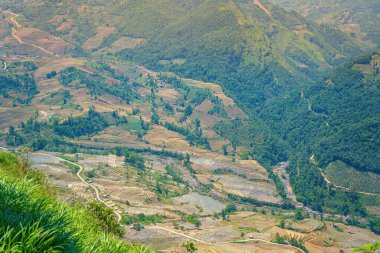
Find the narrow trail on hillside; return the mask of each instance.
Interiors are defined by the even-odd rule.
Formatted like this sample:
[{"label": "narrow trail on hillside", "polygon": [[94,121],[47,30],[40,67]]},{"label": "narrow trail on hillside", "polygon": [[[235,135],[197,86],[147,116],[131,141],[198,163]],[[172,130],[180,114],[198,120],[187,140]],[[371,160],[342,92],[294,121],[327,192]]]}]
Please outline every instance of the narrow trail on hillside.
[{"label": "narrow trail on hillside", "polygon": [[40,46],[30,43],[23,41],[16,33],[18,29],[22,28],[22,25],[18,23],[16,19],[19,15],[12,12],[8,10],[7,10],[3,12],[6,13],[10,15],[12,15],[13,16],[9,19],[12,24],[13,22],[14,27],[12,29],[12,37],[17,40],[20,44],[28,45],[36,48],[50,55],[52,55],[58,57],[60,56]]},{"label": "narrow trail on hillside", "polygon": [[272,245],[280,246],[284,247],[288,247],[304,253],[306,252],[301,249],[291,245],[283,244],[276,243],[262,239],[251,239],[230,241],[218,242],[207,242],[193,237],[164,227],[158,226],[150,226],[150,228],[154,228],[164,230],[171,233],[184,237],[197,242],[209,245],[219,244],[220,243],[224,244],[233,243],[255,242],[261,242],[266,243]]},{"label": "narrow trail on hillside", "polygon": [[276,243],[261,239],[249,239],[245,240],[233,241],[220,242],[225,244],[230,243],[237,243],[254,242],[263,242],[272,245],[280,246],[285,247],[289,247],[293,249],[297,250],[297,252],[301,252],[306,253],[305,251],[299,248],[292,245],[286,244],[282,244]]},{"label": "narrow trail on hillside", "polygon": [[272,17],[272,15],[268,9],[259,1],[261,0],[252,0],[253,4],[257,5],[260,9],[264,11],[268,16]]},{"label": "narrow trail on hillside", "polygon": [[187,238],[191,240],[205,244],[211,245],[214,243],[211,243],[195,238],[179,232],[163,227],[159,226],[150,226],[150,228],[154,228],[164,230],[171,233],[182,236],[183,237]]},{"label": "narrow trail on hillside", "polygon": [[121,221],[122,217],[114,208],[100,198],[99,190],[94,186],[91,184],[87,182],[82,178],[81,173],[83,170],[84,169],[83,166],[65,159],[55,156],[42,153],[36,153],[40,155],[53,157],[58,159],[61,161],[72,164],[73,165],[79,167],[79,171],[76,174],[76,175],[80,180],[82,183],[92,188],[95,192],[96,199],[103,204],[109,208],[113,210],[113,211],[117,217],[119,223]]}]

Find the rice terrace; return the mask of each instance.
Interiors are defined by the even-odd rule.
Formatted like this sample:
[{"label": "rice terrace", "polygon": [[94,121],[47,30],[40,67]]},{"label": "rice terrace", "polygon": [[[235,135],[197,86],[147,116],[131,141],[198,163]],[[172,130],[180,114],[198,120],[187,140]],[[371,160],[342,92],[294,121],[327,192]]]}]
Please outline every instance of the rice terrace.
[{"label": "rice terrace", "polygon": [[115,1],[29,0],[20,1],[2,0],[0,7],[0,252],[165,252],[244,253],[248,252],[309,253],[380,252],[380,109],[380,39],[378,27],[380,4],[377,0],[360,1],[360,11],[352,0],[343,1],[285,0],[119,0]]}]

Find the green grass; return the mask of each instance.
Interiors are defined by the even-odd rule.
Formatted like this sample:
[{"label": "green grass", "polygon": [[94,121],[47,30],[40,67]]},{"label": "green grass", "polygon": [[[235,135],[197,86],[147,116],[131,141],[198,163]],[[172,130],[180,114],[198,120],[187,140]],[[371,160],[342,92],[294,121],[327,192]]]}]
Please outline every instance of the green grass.
[{"label": "green grass", "polygon": [[71,170],[72,175],[73,174],[76,174],[80,169],[80,167],[72,163],[65,161],[64,160],[64,164],[68,166]]},{"label": "green grass", "polygon": [[344,233],[344,229],[336,225],[334,225],[334,229],[337,231],[342,233],[343,231]]},{"label": "green grass", "polygon": [[56,197],[51,193],[49,193],[49,185],[44,184],[40,174],[33,171],[26,170],[23,162],[17,159],[15,155],[7,153],[0,153],[0,252],[100,252],[152,252],[148,247],[133,245],[119,239],[115,236],[105,232],[99,224],[98,220],[92,216],[89,209],[83,207],[83,205],[71,205],[58,201]]}]

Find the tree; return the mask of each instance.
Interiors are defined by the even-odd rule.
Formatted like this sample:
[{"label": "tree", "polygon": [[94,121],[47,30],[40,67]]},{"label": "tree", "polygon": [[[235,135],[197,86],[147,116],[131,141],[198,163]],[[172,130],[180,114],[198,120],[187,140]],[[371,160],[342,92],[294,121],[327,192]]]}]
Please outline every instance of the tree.
[{"label": "tree", "polygon": [[96,202],[91,202],[88,204],[88,208],[92,215],[98,222],[98,224],[104,228],[105,230],[114,234],[121,237],[124,235],[124,231],[120,226],[119,222],[117,221],[112,209],[107,207],[103,204]]},{"label": "tree", "polygon": [[145,228],[144,227],[142,224],[138,223],[137,223],[133,225],[133,229],[135,229],[136,231],[140,231]]},{"label": "tree", "polygon": [[298,220],[303,220],[304,218],[302,212],[302,210],[298,209],[296,209],[295,214],[295,219]]},{"label": "tree", "polygon": [[285,228],[285,219],[282,219],[280,223],[280,227],[283,228]]},{"label": "tree", "polygon": [[380,242],[376,242],[378,243],[372,243],[366,244],[361,247],[356,248],[352,251],[354,252],[371,253],[375,253],[379,248],[380,250]]},{"label": "tree", "polygon": [[198,250],[196,249],[198,248],[196,248],[194,243],[190,241],[189,241],[185,243],[184,242],[182,246],[185,248],[187,252],[192,253]]},{"label": "tree", "polygon": [[201,221],[197,219],[198,220],[195,220],[194,224],[197,229],[199,229],[201,225]]},{"label": "tree", "polygon": [[191,106],[189,104],[185,109],[184,113],[184,117],[186,117],[190,116],[193,112],[193,110]]},{"label": "tree", "polygon": [[228,154],[227,145],[223,145],[222,147],[223,151],[223,153],[226,157]]},{"label": "tree", "polygon": [[160,120],[159,116],[155,111],[152,115],[151,120],[152,124],[159,124],[159,120]]}]

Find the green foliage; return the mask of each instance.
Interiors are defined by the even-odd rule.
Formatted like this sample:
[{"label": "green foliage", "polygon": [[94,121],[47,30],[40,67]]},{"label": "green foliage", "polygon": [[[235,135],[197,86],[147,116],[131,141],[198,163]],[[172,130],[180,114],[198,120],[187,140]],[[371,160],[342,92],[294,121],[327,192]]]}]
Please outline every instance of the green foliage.
[{"label": "green foliage", "polygon": [[88,210],[89,208],[90,212],[94,218],[102,228],[106,231],[121,237],[123,236],[125,232],[116,219],[116,218],[112,209],[107,207],[102,203],[96,202],[90,202],[88,205]]},{"label": "green foliage", "polygon": [[168,164],[165,168],[166,171],[168,175],[172,177],[173,180],[179,183],[186,184],[186,183],[182,178],[178,171],[173,167],[169,165]]},{"label": "green foliage", "polygon": [[135,167],[139,170],[141,171],[145,170],[145,163],[144,158],[138,155],[137,153],[133,152],[128,152],[124,154],[125,158],[125,162],[130,165]]},{"label": "green foliage", "polygon": [[27,72],[23,72],[22,74],[16,73],[11,73],[7,75],[0,75],[0,90],[1,94],[0,95],[4,98],[12,98],[17,102],[23,104],[29,104],[30,102],[35,96],[38,92],[37,86],[32,73],[30,74]]},{"label": "green foliage", "polygon": [[[293,188],[297,196],[298,200],[316,210],[342,213],[346,214],[353,213],[365,215],[364,209],[355,194],[341,192],[328,189],[318,167],[325,167],[332,162],[339,160],[356,169],[377,172],[380,165],[380,158],[378,150],[380,144],[378,136],[380,123],[378,104],[380,103],[379,82],[367,82],[368,77],[364,75],[354,67],[354,61],[334,69],[323,79],[303,90],[289,92],[286,96],[268,101],[259,115],[274,131],[287,141],[289,149],[292,154],[287,156],[291,162],[288,168]],[[313,153],[317,164],[313,164],[309,159]]]},{"label": "green foliage", "polygon": [[[335,213],[341,213],[345,215],[353,214],[365,216],[366,212],[361,203],[358,195],[352,192],[343,192],[332,189],[328,189],[324,180],[318,168],[309,162],[309,157],[305,157],[297,162],[291,162],[287,169],[289,172],[294,191],[299,201],[309,206],[315,210],[319,211]],[[302,174],[298,173],[300,167],[302,167]]]},{"label": "green foliage", "polygon": [[303,213],[302,215],[302,210],[300,209],[296,209],[295,212],[295,216],[293,217],[297,220],[303,220],[304,218]]},{"label": "green foliage", "polygon": [[50,72],[46,74],[46,78],[50,79],[56,76],[57,74],[57,72],[55,71],[51,71],[53,72]]},{"label": "green foliage", "polygon": [[123,216],[122,223],[126,225],[139,224],[147,225],[161,223],[163,217],[159,215],[155,214],[151,215],[146,215],[142,213],[134,215],[129,215],[124,217]]},{"label": "green foliage", "polygon": [[182,245],[186,250],[187,252],[192,253],[197,251],[197,249],[194,243],[195,242],[190,241],[188,242],[183,243],[183,245]]},{"label": "green foliage", "polygon": [[151,120],[152,124],[159,124],[160,123],[159,120],[160,120],[159,116],[155,111],[152,115]]},{"label": "green foliage", "polygon": [[110,94],[120,98],[128,102],[139,98],[139,95],[133,90],[132,86],[127,84],[129,80],[127,77],[121,76],[116,75],[108,65],[99,63],[95,66],[102,70],[107,71],[108,69],[110,76],[118,80],[122,83],[118,84],[108,84],[106,79],[102,76],[95,74],[90,74],[83,71],[74,67],[70,67],[60,72],[58,80],[63,85],[68,86],[83,87],[87,87],[90,91],[91,95],[95,97],[100,96],[104,94]]},{"label": "green foliage", "polygon": [[376,253],[379,248],[380,250],[380,242],[376,243],[370,243],[366,244],[361,247],[358,247],[353,250],[353,252],[371,253]]},{"label": "green foliage", "polygon": [[77,165],[73,163],[66,161],[64,161],[64,164],[68,166],[71,170],[71,172],[73,175],[77,175],[76,174],[80,169],[81,168]]},{"label": "green foliage", "polygon": [[378,183],[380,179],[380,175],[370,172],[360,171],[351,167],[347,165],[342,162],[338,161],[339,162],[334,162],[328,165],[324,172],[329,180],[334,184],[340,186],[345,187],[354,191],[368,192],[371,193],[380,194],[380,186]]},{"label": "green foliage", "polygon": [[173,123],[166,122],[162,125],[166,128],[171,131],[177,132],[185,137],[188,142],[189,140],[190,145],[198,145],[203,146],[209,149],[211,148],[209,143],[207,137],[203,136],[202,131],[202,130],[199,126],[197,127],[190,128],[190,129],[179,126]]},{"label": "green foliage", "polygon": [[199,228],[201,225],[201,221],[199,219],[198,215],[194,214],[190,214],[192,215],[184,215],[180,218],[184,221],[188,222],[192,224],[197,228]]},{"label": "green foliage", "polygon": [[94,108],[90,108],[87,116],[74,118],[70,117],[69,119],[65,121],[60,124],[55,124],[54,128],[57,134],[65,136],[72,138],[81,136],[85,135],[89,135],[97,133],[105,128],[107,128],[109,125],[105,118],[99,113],[94,110]]},{"label": "green foliage", "polygon": [[285,236],[281,237],[278,233],[276,233],[275,237],[272,241],[275,243],[291,245],[300,249],[307,253],[309,252],[305,246],[305,244],[303,240],[296,235],[290,236]]},{"label": "green foliage", "polygon": [[379,234],[380,234],[380,218],[373,218],[369,220],[369,224],[370,228],[374,233]]},{"label": "green foliage", "polygon": [[236,205],[235,205],[231,203],[229,203],[226,208],[225,208],[221,211],[221,215],[223,220],[226,220],[229,215],[237,211]]},{"label": "green foliage", "polygon": [[17,131],[12,127],[10,127],[10,131],[5,135],[6,144],[12,146],[26,145],[35,150],[42,150],[42,149],[54,151],[59,151],[67,153],[75,152],[77,148],[77,145],[71,144],[64,140],[54,131],[54,122],[39,122],[32,118],[31,118],[25,123],[21,123],[21,129]]},{"label": "green foliage", "polygon": [[[355,37],[357,36],[364,40],[371,40],[378,45],[380,45],[380,31],[379,27],[375,25],[380,22],[379,16],[377,14],[380,10],[377,0],[358,0],[334,1],[329,4],[329,8],[323,8],[311,0],[303,1],[305,0],[274,0],[271,2],[277,3],[289,10],[301,10],[307,6],[307,18],[317,21],[325,20],[325,17],[331,17],[327,19],[328,24],[335,24],[341,16],[348,12],[349,12],[350,22],[360,26],[360,33],[354,30],[352,31],[351,36]],[[336,45],[340,42],[342,47],[347,45],[347,43],[343,43],[335,38],[336,34],[335,36],[331,36],[328,40],[338,40],[333,44]]]}]

